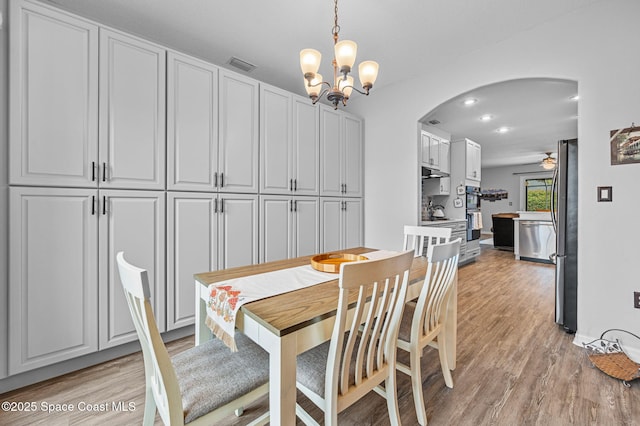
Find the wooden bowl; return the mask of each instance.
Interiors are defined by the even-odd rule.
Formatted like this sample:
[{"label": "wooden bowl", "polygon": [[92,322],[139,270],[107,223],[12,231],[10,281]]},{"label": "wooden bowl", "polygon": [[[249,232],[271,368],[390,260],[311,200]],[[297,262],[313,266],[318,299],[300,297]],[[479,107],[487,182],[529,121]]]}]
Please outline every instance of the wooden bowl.
[{"label": "wooden bowl", "polygon": [[331,273],[339,273],[341,263],[369,260],[366,256],[344,253],[330,253],[328,254],[321,254],[311,257],[311,266],[315,269],[319,271]]}]

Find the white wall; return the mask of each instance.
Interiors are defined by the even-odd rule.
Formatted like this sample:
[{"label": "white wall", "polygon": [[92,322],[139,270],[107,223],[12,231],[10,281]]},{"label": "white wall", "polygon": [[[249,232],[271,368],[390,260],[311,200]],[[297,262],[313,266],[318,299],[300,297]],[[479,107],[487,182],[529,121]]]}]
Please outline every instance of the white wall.
[{"label": "white wall", "polygon": [[[608,328],[621,328],[640,335],[640,310],[633,309],[633,290],[640,290],[640,282],[636,267],[640,229],[635,218],[640,208],[637,185],[640,180],[640,164],[610,166],[608,132],[640,121],[638,102],[640,98],[640,55],[634,54],[638,48],[638,17],[640,13],[640,0],[603,0],[521,32],[499,43],[462,56],[449,63],[439,63],[417,79],[373,90],[372,95],[351,104],[366,119],[365,176],[365,245],[373,247],[400,249],[403,224],[416,223],[418,180],[417,176],[416,121],[440,104],[459,94],[484,85],[512,79],[545,77],[577,80],[580,97],[578,127],[579,149],[579,250],[578,343],[599,335]],[[596,203],[596,186],[613,186],[613,203]],[[640,342],[626,339],[622,343],[640,359]]]}]

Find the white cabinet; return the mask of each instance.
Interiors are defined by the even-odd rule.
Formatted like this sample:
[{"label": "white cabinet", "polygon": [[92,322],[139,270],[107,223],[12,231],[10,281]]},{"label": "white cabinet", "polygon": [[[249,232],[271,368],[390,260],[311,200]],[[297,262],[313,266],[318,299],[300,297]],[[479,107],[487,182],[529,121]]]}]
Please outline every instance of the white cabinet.
[{"label": "white cabinet", "polygon": [[340,111],[336,111],[325,105],[320,105],[320,194],[327,196],[338,196],[361,197],[363,190],[363,169],[362,165],[363,157],[362,122],[359,118],[352,116]]},{"label": "white cabinet", "polygon": [[259,97],[258,82],[227,70],[220,70],[219,79],[219,166],[216,178],[219,191],[226,192],[258,193],[259,140]]},{"label": "white cabinet", "polygon": [[465,138],[451,142],[451,156],[454,167],[451,168],[456,170],[456,180],[459,179],[461,183],[463,178],[466,185],[479,187],[481,179],[481,146],[477,143],[469,139]]},{"label": "white cabinet", "polygon": [[98,157],[98,26],[33,4],[17,2],[12,10],[11,30],[10,93],[11,100],[10,115],[10,184],[59,186],[95,186],[95,167]]},{"label": "white cabinet", "polygon": [[439,178],[433,178],[423,179],[423,190],[424,194],[433,196],[434,195],[450,195],[451,177],[441,177]]},{"label": "white cabinet", "polygon": [[[150,286],[152,306],[158,327],[162,333],[165,329],[165,192],[157,191],[101,190],[99,194],[99,203],[97,207],[99,227],[100,272],[99,279],[99,349],[103,349],[138,339],[125,298],[116,263],[116,253],[123,251],[127,260],[137,266],[147,270]],[[89,304],[84,309],[93,309]]]},{"label": "white cabinet", "polygon": [[13,248],[10,269],[11,285],[10,322],[10,373],[12,374],[51,364],[137,339],[115,263],[115,256],[118,251],[124,251],[128,259],[148,270],[154,311],[159,328],[164,332],[164,225],[164,191],[139,191],[12,187],[11,192],[11,228],[10,243]]},{"label": "white cabinet", "polygon": [[327,198],[321,197],[320,223],[321,251],[326,252],[362,246],[363,242],[363,219],[362,200],[357,198]]},{"label": "white cabinet", "polygon": [[314,254],[319,252],[320,247],[319,240],[320,218],[319,197],[298,197],[271,195],[260,195],[260,242],[261,246],[260,262],[266,262]]},{"label": "white cabinet", "polygon": [[26,188],[16,187],[10,189],[10,217],[9,324],[9,374],[15,374],[93,352],[98,349],[98,267],[97,220],[94,205],[97,191],[88,189]]},{"label": "white cabinet", "polygon": [[167,61],[167,190],[210,191],[216,189],[216,175],[218,168],[218,68],[204,62],[169,51]]},{"label": "white cabinet", "polygon": [[481,181],[481,146],[475,142],[467,139],[466,142],[466,179],[479,182]]},{"label": "white cabinet", "polygon": [[195,291],[193,275],[198,271],[202,272],[257,263],[258,253],[258,239],[257,196],[253,195],[185,192],[167,192],[167,331],[194,323],[195,307],[194,303]]},{"label": "white cabinet", "polygon": [[104,188],[152,189],[165,189],[165,92],[165,50],[158,46],[112,31],[100,29],[100,112],[99,161],[97,174],[100,178],[99,185]]},{"label": "white cabinet", "polygon": [[425,131],[421,131],[421,160],[422,166],[434,170],[440,170],[440,138]]},{"label": "white cabinet", "polygon": [[307,195],[318,195],[319,182],[318,167],[319,146],[318,123],[318,108],[310,103],[308,99],[296,96],[290,93],[261,83],[260,90],[260,170],[261,174],[260,193]]},{"label": "white cabinet", "polygon": [[450,163],[451,162],[450,157],[450,141],[445,139],[440,139],[440,155],[439,168],[440,174],[444,174],[449,175],[451,170]]}]

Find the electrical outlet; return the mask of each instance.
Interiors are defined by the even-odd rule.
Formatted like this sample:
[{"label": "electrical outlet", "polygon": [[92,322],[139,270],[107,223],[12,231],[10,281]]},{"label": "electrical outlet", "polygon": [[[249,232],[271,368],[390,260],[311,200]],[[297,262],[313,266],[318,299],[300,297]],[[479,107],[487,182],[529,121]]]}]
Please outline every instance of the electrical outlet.
[{"label": "electrical outlet", "polygon": [[640,309],[640,292],[636,291],[635,293],[634,291],[634,308],[636,308]]}]

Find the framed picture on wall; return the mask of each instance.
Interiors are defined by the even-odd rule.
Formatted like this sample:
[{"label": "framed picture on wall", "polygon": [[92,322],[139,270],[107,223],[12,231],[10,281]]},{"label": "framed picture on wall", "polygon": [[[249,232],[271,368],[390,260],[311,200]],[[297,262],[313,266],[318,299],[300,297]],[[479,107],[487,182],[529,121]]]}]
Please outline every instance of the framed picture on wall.
[{"label": "framed picture on wall", "polygon": [[628,128],[618,129],[610,131],[610,141],[611,165],[616,165],[634,163],[640,163],[640,127],[633,125]]}]

